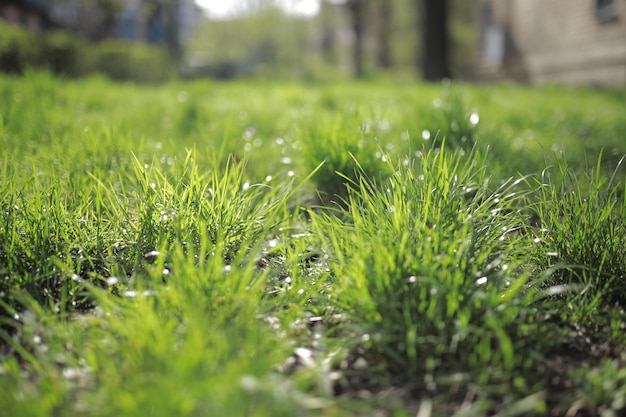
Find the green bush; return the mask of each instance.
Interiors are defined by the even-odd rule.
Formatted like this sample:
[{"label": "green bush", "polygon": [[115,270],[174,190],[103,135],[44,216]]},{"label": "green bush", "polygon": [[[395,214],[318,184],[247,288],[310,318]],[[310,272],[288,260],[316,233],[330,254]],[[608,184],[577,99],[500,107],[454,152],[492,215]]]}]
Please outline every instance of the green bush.
[{"label": "green bush", "polygon": [[55,31],[46,36],[43,40],[40,50],[40,54],[39,61],[42,66],[48,68],[51,72],[70,77],[75,77],[84,75],[87,69],[84,60],[85,51],[89,48],[86,42],[68,32],[62,31]]},{"label": "green bush", "polygon": [[95,73],[100,73],[116,80],[152,82],[164,81],[173,77],[176,73],[175,63],[171,61],[165,51],[156,46],[119,40],[108,40],[98,43],[91,43],[66,31],[53,31],[42,34],[34,34],[22,28],[11,26],[0,21],[0,71],[10,73],[21,74],[28,69],[45,69],[57,74],[69,77],[78,77]]},{"label": "green bush", "polygon": [[130,80],[152,82],[163,81],[172,77],[175,73],[175,67],[173,62],[169,60],[166,51],[149,45],[137,43],[131,43],[121,40],[106,40],[100,43],[92,45],[89,52],[92,56],[92,72],[98,72],[116,80]]},{"label": "green bush", "polygon": [[26,68],[35,64],[38,54],[36,37],[32,34],[24,30],[9,25],[0,20],[0,71],[10,73],[22,73]]}]

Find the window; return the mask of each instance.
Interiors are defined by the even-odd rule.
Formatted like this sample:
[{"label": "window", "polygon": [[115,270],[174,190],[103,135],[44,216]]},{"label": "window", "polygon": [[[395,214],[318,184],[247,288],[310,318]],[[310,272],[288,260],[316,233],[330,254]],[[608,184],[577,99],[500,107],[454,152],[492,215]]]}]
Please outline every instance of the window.
[{"label": "window", "polygon": [[615,2],[614,0],[596,0],[595,4],[595,11],[597,19],[604,21],[606,20],[610,20],[617,17]]}]

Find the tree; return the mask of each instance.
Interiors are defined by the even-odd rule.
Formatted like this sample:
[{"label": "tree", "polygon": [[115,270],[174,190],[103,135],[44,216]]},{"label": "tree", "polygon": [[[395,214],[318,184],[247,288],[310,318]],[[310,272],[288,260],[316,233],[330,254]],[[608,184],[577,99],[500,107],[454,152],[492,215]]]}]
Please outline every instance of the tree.
[{"label": "tree", "polygon": [[179,37],[179,23],[177,17],[177,9],[179,0],[142,0],[141,3],[143,18],[146,24],[163,24],[164,42],[171,57],[175,59],[179,59],[181,55],[181,43]]},{"label": "tree", "polygon": [[378,42],[377,57],[377,65],[381,68],[389,68],[393,65],[392,61],[391,46],[393,6],[392,0],[377,0],[376,14],[377,24],[377,38]]},{"label": "tree", "polygon": [[439,81],[444,78],[450,78],[449,60],[448,56],[449,50],[448,27],[448,0],[417,0],[417,10],[421,5],[423,12],[423,41],[422,60],[421,64],[423,79],[429,81]]},{"label": "tree", "polygon": [[353,51],[353,60],[354,75],[358,78],[363,77],[365,74],[364,66],[365,44],[365,23],[367,0],[346,0],[345,4],[349,13],[350,18],[350,22],[352,29],[354,38]]},{"label": "tree", "polygon": [[93,37],[98,40],[101,40],[109,36],[115,22],[117,14],[119,13],[123,6],[123,2],[119,0],[95,0],[93,3],[96,13],[99,18],[97,24],[91,29],[94,30]]}]

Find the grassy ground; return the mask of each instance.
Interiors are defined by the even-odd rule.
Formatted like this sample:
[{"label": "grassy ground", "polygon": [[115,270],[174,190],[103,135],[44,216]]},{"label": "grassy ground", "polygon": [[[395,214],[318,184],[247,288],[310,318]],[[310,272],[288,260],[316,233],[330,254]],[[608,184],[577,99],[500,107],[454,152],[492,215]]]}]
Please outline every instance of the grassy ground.
[{"label": "grassy ground", "polygon": [[22,78],[0,77],[0,207],[0,407],[7,416],[172,416],[276,416],[621,415],[626,409],[626,352],[624,348],[626,270],[625,131],[626,92],[550,87],[435,85],[383,82],[307,85],[285,84],[182,82],[153,87],[111,83],[103,79],[64,81],[33,72]]}]

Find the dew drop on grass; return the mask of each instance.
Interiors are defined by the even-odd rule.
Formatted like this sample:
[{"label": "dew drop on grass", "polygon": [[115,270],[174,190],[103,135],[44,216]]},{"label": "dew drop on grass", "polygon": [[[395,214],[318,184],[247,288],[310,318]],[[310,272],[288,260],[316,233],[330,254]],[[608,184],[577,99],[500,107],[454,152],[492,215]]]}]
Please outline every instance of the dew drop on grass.
[{"label": "dew drop on grass", "polygon": [[257,130],[253,127],[249,127],[244,131],[243,138],[246,141],[251,139],[255,135],[256,131]]},{"label": "dew drop on grass", "polygon": [[287,172],[287,176],[289,177],[293,177],[295,174],[295,172],[291,170]]},{"label": "dew drop on grass", "polygon": [[368,363],[367,360],[362,357],[360,357],[354,362],[353,367],[355,369],[360,370],[365,369],[368,367]]},{"label": "dew drop on grass", "polygon": [[290,164],[292,163],[292,159],[289,157],[284,157],[280,159],[283,164]]},{"label": "dew drop on grass", "polygon": [[425,140],[429,140],[431,138],[431,134],[430,131],[425,129],[425,130],[422,131],[422,138]]},{"label": "dew drop on grass", "polygon": [[478,285],[482,285],[487,283],[488,279],[487,277],[482,277],[478,279],[477,278],[476,284]]},{"label": "dew drop on grass", "polygon": [[470,114],[469,119],[470,124],[475,126],[476,125],[477,125],[480,120],[478,113],[474,112]]},{"label": "dew drop on grass", "polygon": [[182,103],[186,102],[189,96],[187,92],[185,91],[180,91],[177,95],[177,100],[181,103]]},{"label": "dew drop on grass", "polygon": [[231,265],[226,265],[223,270],[226,274],[227,273],[231,271]]},{"label": "dew drop on grass", "polygon": [[549,287],[545,292],[549,295],[559,295],[564,293],[568,291],[568,288],[566,284],[561,284],[563,285],[557,285]]},{"label": "dew drop on grass", "polygon": [[113,276],[106,279],[106,282],[108,286],[112,286],[116,285],[120,283],[119,279],[116,277]]},{"label": "dew drop on grass", "polygon": [[168,268],[164,268],[162,272],[164,276],[165,275],[169,275],[170,274],[170,270]]},{"label": "dew drop on grass", "polygon": [[266,176],[265,180],[268,182],[270,182],[272,180],[272,176],[271,175],[267,175],[269,176]]},{"label": "dew drop on grass", "polygon": [[257,391],[260,385],[259,381],[254,376],[250,375],[244,375],[240,380],[240,386],[242,390],[249,392],[252,392]]},{"label": "dew drop on grass", "polygon": [[557,257],[558,255],[558,253],[556,252],[547,252],[547,256],[553,257]]}]

